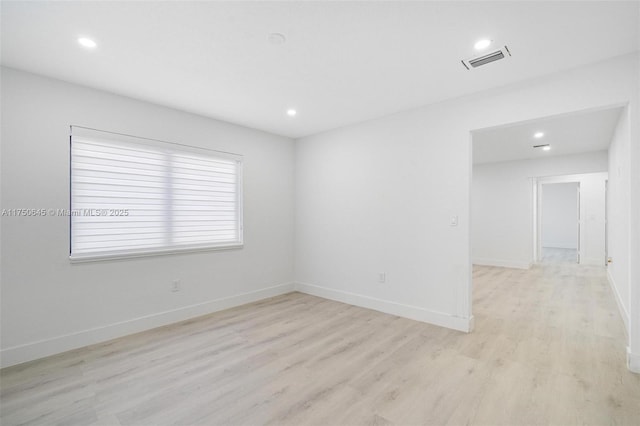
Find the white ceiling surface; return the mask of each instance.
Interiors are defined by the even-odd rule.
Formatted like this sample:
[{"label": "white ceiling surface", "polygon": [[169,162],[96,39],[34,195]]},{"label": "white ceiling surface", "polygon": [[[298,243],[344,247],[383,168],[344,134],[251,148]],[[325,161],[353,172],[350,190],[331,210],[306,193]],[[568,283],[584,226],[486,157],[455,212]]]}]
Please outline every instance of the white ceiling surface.
[{"label": "white ceiling surface", "polygon": [[[529,159],[544,158],[588,152],[607,150],[610,144],[619,118],[624,108],[620,107],[583,113],[559,116],[518,124],[482,130],[473,132],[473,164]],[[533,145],[551,144],[551,151],[544,151],[540,148],[533,148]],[[538,139],[533,136],[538,132],[543,132],[544,136]]]},{"label": "white ceiling surface", "polygon": [[[301,137],[407,109],[531,78],[638,50],[638,2],[501,2],[414,2],[201,2],[179,1],[69,2],[1,1],[2,64],[291,137]],[[495,40],[494,48],[507,44],[514,57],[468,72],[459,61],[477,55],[472,44],[484,36]],[[91,53],[77,46],[77,36],[95,38],[99,47]],[[283,33],[288,41],[277,46],[268,42],[269,33]],[[299,110],[295,119],[285,114],[287,107]]]}]

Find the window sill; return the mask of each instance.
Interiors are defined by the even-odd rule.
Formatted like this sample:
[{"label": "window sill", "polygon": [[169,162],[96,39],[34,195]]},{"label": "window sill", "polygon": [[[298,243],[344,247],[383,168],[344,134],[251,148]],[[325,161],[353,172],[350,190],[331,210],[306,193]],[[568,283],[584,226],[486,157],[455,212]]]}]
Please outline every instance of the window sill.
[{"label": "window sill", "polygon": [[71,264],[119,260],[128,260],[140,258],[152,257],[170,255],[194,253],[202,252],[243,249],[244,243],[234,243],[229,245],[209,246],[186,248],[177,248],[139,252],[123,252],[108,254],[82,255],[80,256],[69,256]]}]

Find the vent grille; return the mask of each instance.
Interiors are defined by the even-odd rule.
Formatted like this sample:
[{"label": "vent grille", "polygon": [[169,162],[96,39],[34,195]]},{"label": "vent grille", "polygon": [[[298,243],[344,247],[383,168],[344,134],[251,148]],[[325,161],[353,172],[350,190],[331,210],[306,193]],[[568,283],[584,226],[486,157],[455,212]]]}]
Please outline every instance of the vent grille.
[{"label": "vent grille", "polygon": [[486,54],[482,56],[473,58],[466,60],[461,61],[467,70],[469,70],[472,68],[476,68],[505,58],[508,56],[512,56],[507,46],[504,46],[502,49]]},{"label": "vent grille", "polygon": [[474,68],[502,59],[505,57],[502,51],[496,51],[478,58],[476,58],[469,60],[470,66]]}]

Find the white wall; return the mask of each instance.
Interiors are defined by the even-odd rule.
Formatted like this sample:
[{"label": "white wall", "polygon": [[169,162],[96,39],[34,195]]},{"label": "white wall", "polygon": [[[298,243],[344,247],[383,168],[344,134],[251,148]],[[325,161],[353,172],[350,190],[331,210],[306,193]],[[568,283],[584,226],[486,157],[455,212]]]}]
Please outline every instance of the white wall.
[{"label": "white wall", "polygon": [[[633,260],[629,266],[630,297],[629,322],[628,369],[640,374],[640,260],[640,211],[640,166],[640,124],[640,85],[640,69],[636,68],[635,72],[636,78],[635,88],[631,88],[631,96],[637,100],[628,105],[629,123],[629,140],[631,141],[626,162],[631,165],[629,183],[629,212],[630,216],[628,237],[629,243],[628,258]],[[638,10],[638,19],[640,22],[640,10]]]},{"label": "white wall", "polygon": [[[630,370],[640,373],[640,202],[640,138],[638,103],[632,101],[620,116],[609,150],[609,163],[610,175],[608,186],[607,216],[608,220],[608,255],[612,261],[608,268],[608,277],[628,332],[627,362]],[[633,90],[637,94],[640,89],[639,85]]]},{"label": "white wall", "polygon": [[[521,268],[529,268],[533,260],[534,211],[532,178],[599,172],[607,171],[607,151],[601,151],[576,155],[560,156],[549,158],[478,164],[474,165],[471,197],[472,219],[472,246],[473,262],[477,264]],[[600,230],[601,251],[600,264],[604,255],[604,231]],[[598,214],[602,229],[604,226],[604,211]],[[595,240],[597,232],[589,232],[588,239]],[[589,258],[597,258],[600,252],[593,253],[590,249]],[[602,183],[602,196],[604,199],[604,184]],[[583,188],[589,194],[589,187]],[[589,211],[590,216],[597,213]]]},{"label": "white wall", "polygon": [[580,230],[581,234],[580,241],[580,264],[605,265],[606,259],[606,236],[605,232],[606,226],[606,191],[607,181],[609,174],[601,173],[603,174],[594,174],[584,175],[579,179],[580,185]]},{"label": "white wall", "polygon": [[[517,85],[428,106],[299,140],[296,147],[296,280],[302,290],[460,329],[471,328],[470,242],[471,130],[633,101],[637,102],[637,55],[632,55],[556,74]],[[377,272],[387,272],[387,283],[377,283]],[[451,216],[459,216],[459,226],[449,226]]]},{"label": "white wall", "polygon": [[542,246],[552,248],[577,249],[578,245],[578,183],[557,183],[555,184],[546,184],[542,186],[542,196],[541,215],[542,227],[541,231],[542,237]]},{"label": "white wall", "polygon": [[[2,217],[2,282],[1,329],[2,365],[9,365],[76,347],[206,313],[225,307],[293,290],[293,140],[162,107],[9,69],[2,68],[2,208],[67,208],[69,201],[69,125],[74,124],[237,153],[244,155],[244,226],[245,244],[244,249],[75,264],[68,260],[69,234],[68,217]],[[182,291],[175,293],[169,292],[172,279],[181,279]]]},{"label": "white wall", "polygon": [[615,294],[626,326],[629,327],[630,292],[629,271],[629,236],[630,231],[629,214],[630,201],[628,195],[630,191],[630,165],[627,160],[630,148],[629,121],[629,115],[627,109],[621,114],[609,151],[609,165],[610,169],[608,187],[608,256],[612,259],[612,263],[608,265],[608,276]]}]

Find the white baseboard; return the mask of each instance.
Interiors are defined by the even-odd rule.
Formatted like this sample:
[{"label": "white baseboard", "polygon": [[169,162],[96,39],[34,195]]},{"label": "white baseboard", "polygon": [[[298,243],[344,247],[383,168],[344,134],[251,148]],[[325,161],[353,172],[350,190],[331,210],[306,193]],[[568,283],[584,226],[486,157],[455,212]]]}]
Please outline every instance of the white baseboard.
[{"label": "white baseboard", "polygon": [[476,258],[472,260],[474,265],[490,266],[500,267],[520,269],[530,269],[532,265],[532,262],[520,261],[508,260],[494,259],[480,258]]},{"label": "white baseboard", "polygon": [[635,373],[639,373],[640,375],[640,354],[634,354],[629,350],[631,349],[627,348],[627,365],[629,370]]},{"label": "white baseboard", "polygon": [[4,349],[0,351],[0,367],[7,367],[86,346],[143,331],[182,321],[233,307],[294,291],[295,287],[292,282],[255,291],[209,301],[120,322],[61,336]]},{"label": "white baseboard", "polygon": [[628,334],[629,328],[629,315],[624,306],[622,302],[621,298],[609,269],[607,269],[607,278],[613,293],[620,313],[622,318],[623,322]]},{"label": "white baseboard", "polygon": [[305,283],[296,283],[296,290],[300,292],[316,296],[378,311],[423,322],[465,332],[469,332],[473,330],[474,321],[473,317],[469,318],[456,317],[448,314],[429,310],[422,308],[379,299],[357,294],[342,291]]}]

